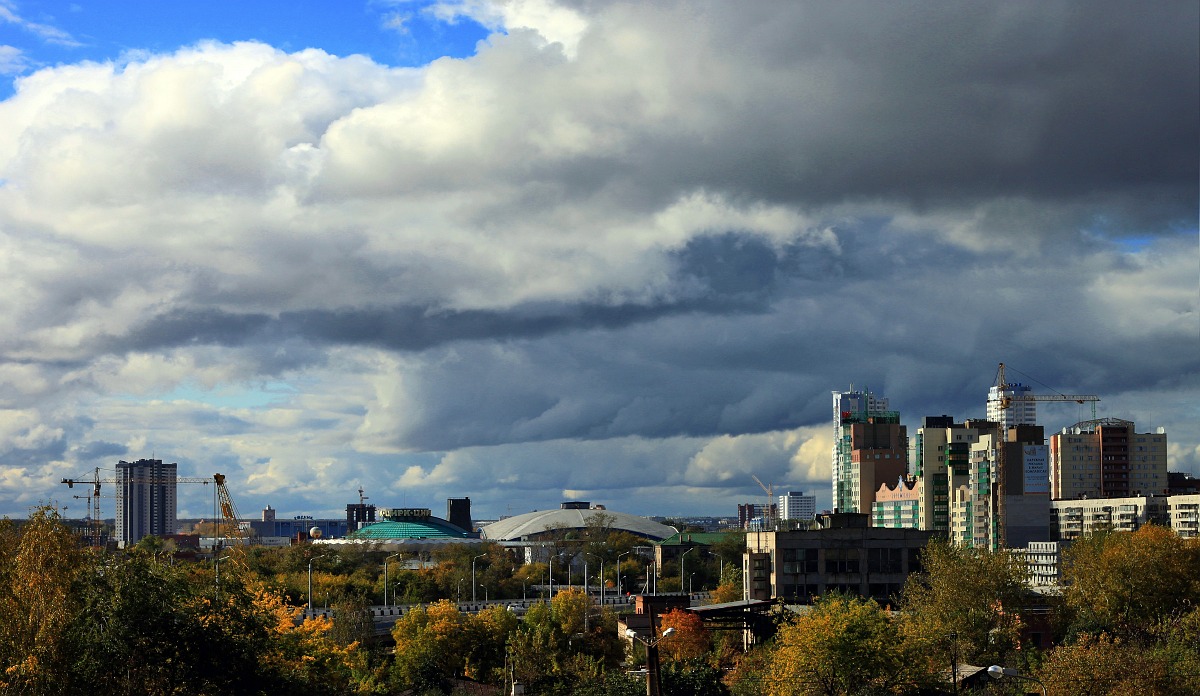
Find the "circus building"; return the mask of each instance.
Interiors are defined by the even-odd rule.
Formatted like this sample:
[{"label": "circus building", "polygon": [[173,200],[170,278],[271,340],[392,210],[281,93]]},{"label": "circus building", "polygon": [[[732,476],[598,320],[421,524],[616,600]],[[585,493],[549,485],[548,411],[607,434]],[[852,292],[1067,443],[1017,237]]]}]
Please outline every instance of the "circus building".
[{"label": "circus building", "polygon": [[480,543],[479,535],[471,530],[470,503],[468,498],[448,500],[448,520],[434,516],[429,508],[378,508],[376,512],[381,521],[365,525],[350,533],[343,539],[330,540],[319,543],[333,544],[374,544],[384,548],[395,546],[432,546],[449,543]]}]

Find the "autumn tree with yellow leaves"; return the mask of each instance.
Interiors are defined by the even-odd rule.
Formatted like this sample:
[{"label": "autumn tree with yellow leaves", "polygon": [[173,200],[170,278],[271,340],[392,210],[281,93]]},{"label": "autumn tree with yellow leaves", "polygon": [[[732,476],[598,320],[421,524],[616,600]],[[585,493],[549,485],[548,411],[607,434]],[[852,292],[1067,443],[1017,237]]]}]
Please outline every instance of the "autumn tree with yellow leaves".
[{"label": "autumn tree with yellow leaves", "polygon": [[74,589],[85,559],[74,536],[60,523],[57,512],[49,508],[41,508],[19,529],[6,519],[0,532],[0,665],[5,669],[0,676],[0,691],[11,693],[54,694],[73,657],[69,651],[66,636],[77,614]]},{"label": "autumn tree with yellow leaves", "polygon": [[1133,532],[1110,532],[1091,535],[1076,541],[1065,554],[1063,575],[1064,599],[1073,616],[1072,633],[1107,634],[1127,639],[1138,640],[1149,637],[1159,622],[1200,606],[1200,539],[1182,539],[1171,529],[1156,525],[1147,525]]},{"label": "autumn tree with yellow leaves", "polygon": [[916,686],[898,626],[888,612],[870,599],[833,593],[822,596],[809,612],[796,617],[780,628],[760,692],[772,696],[840,696],[852,694],[905,693]]},{"label": "autumn tree with yellow leaves", "polygon": [[148,545],[119,554],[85,551],[52,509],[41,509],[22,525],[0,523],[0,694],[64,695],[108,693],[188,696],[230,693],[263,694],[277,693],[346,694],[373,687],[371,669],[360,646],[332,641],[329,622],[301,622],[280,593],[239,572],[235,557],[224,561],[219,595],[211,569],[201,565],[164,563]]}]

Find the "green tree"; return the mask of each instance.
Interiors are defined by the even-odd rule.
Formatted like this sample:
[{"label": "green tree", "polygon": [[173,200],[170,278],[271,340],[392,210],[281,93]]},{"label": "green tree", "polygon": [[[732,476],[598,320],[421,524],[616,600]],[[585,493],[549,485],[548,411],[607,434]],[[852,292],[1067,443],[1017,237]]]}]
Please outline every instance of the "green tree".
[{"label": "green tree", "polygon": [[539,602],[529,607],[519,629],[510,639],[510,658],[516,680],[527,686],[528,693],[542,693],[547,686],[555,683],[561,667],[565,638],[547,603]]},{"label": "green tree", "polygon": [[904,587],[902,598],[904,636],[925,663],[921,670],[931,673],[948,669],[954,652],[959,662],[988,665],[1005,662],[1019,645],[1019,635],[1022,624],[1021,610],[1033,601],[1025,583],[1028,571],[1022,560],[1014,554],[962,547],[935,540],[926,546],[922,553],[923,572],[910,576]]},{"label": "green tree", "polygon": [[689,659],[691,660],[672,661],[663,665],[661,671],[661,683],[664,696],[726,696],[730,691],[722,682],[720,669],[700,659]]},{"label": "green tree", "polygon": [[1173,663],[1169,652],[1157,647],[1148,649],[1105,634],[1094,637],[1085,634],[1072,644],[1059,646],[1048,654],[1039,671],[1040,677],[1051,693],[1064,696],[1122,696],[1128,694],[1143,696],[1172,696],[1176,694],[1195,694],[1200,683],[1200,676],[1192,672],[1181,672],[1178,665]]},{"label": "green tree", "polygon": [[506,659],[506,648],[510,637],[517,629],[520,622],[516,615],[504,606],[496,605],[469,617],[466,627],[466,640],[467,648],[465,672],[467,676],[485,683],[498,683],[502,680]]}]

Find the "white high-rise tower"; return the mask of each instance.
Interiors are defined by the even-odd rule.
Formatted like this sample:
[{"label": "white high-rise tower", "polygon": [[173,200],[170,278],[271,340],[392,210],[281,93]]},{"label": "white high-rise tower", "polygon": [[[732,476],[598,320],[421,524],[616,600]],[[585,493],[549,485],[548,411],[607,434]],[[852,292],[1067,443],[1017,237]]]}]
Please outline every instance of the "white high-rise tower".
[{"label": "white high-rise tower", "polygon": [[[1002,391],[999,386],[993,386],[989,388],[987,403],[987,420],[1000,423],[1002,432],[1009,428],[1019,425],[1036,425],[1036,401],[1031,399],[1027,400],[1022,397],[1033,397],[1032,387],[1018,383],[1011,383]],[[1007,401],[1008,407],[1002,406]]]}]

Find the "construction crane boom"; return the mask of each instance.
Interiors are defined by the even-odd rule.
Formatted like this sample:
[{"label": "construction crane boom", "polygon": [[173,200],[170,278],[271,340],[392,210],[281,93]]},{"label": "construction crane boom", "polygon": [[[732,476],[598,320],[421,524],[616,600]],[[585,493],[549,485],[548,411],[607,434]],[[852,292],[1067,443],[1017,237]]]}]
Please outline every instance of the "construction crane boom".
[{"label": "construction crane boom", "polygon": [[220,510],[220,517],[216,520],[217,526],[214,542],[219,545],[221,524],[222,520],[229,531],[226,536],[230,538],[240,538],[243,531],[240,524],[240,516],[225,483],[226,478],[223,474],[215,473],[212,480],[217,484],[215,493]]},{"label": "construction crane boom", "polygon": [[[1008,427],[1007,419],[1002,419],[998,433],[1000,442],[996,444],[996,475],[991,487],[996,519],[996,532],[997,544],[1001,549],[1006,547],[1005,501],[1006,493],[1004,488],[1007,453]],[[1013,391],[1005,376],[1005,365],[1002,361],[998,367],[996,386],[1001,410],[1007,410],[1014,401],[1029,402],[1062,402],[1091,403],[1093,419],[1096,413],[1095,404],[1101,399],[1095,395],[1037,394],[1024,394]]]},{"label": "construction crane boom", "polygon": [[774,516],[771,511],[774,499],[773,492],[773,484],[769,485],[764,484],[756,475],[752,474],[750,475],[760,487],[766,493],[767,501],[763,511],[764,519],[764,524],[768,527],[774,529]]}]

